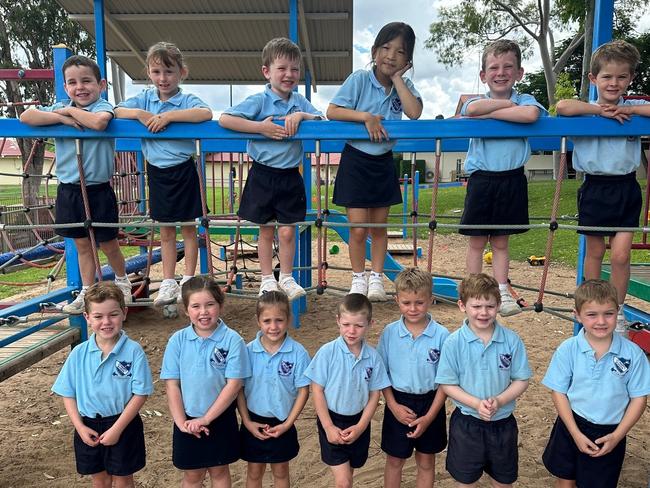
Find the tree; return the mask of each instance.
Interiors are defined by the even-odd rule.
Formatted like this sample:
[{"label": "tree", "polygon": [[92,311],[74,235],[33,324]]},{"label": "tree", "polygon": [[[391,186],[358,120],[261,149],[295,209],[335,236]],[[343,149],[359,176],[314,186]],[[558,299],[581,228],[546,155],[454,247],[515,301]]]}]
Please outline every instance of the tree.
[{"label": "tree", "polygon": [[[64,10],[53,0],[0,0],[0,17],[4,20],[0,24],[0,67],[5,68],[25,67],[32,69],[53,68],[52,46],[61,43],[65,44],[74,52],[94,56],[94,41],[74,22],[70,20]],[[52,104],[54,91],[52,82],[30,82],[0,81],[0,101],[4,102],[21,103],[27,100],[37,100],[42,104]],[[41,177],[31,177],[24,180],[26,200],[25,205],[33,205],[36,201],[41,182]],[[43,165],[44,147],[40,145],[35,153],[30,173],[41,174]],[[18,139],[18,145],[21,150],[23,164],[26,162],[34,144],[33,139]],[[5,108],[2,115],[11,118],[18,118],[25,107],[13,105]]]}]

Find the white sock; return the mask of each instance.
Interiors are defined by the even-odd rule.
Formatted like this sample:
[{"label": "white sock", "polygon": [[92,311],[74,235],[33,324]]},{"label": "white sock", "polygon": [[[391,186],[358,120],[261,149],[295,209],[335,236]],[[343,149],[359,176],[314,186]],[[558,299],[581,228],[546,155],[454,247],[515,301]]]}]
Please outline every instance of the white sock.
[{"label": "white sock", "polygon": [[293,277],[291,273],[283,273],[281,272],[279,276],[279,281],[282,282]]},{"label": "white sock", "polygon": [[499,286],[499,290],[501,295],[506,294],[510,293],[509,292],[507,283],[501,284],[500,282]]},{"label": "white sock", "polygon": [[268,275],[261,275],[263,276],[261,278],[262,282],[267,281],[275,281],[275,276],[272,274]]},{"label": "white sock", "polygon": [[618,315],[624,317],[624,304],[620,304],[618,310]]},{"label": "white sock", "polygon": [[117,282],[121,282],[130,283],[130,282],[127,275],[121,276],[119,276],[115,275],[115,277],[114,281]]},{"label": "white sock", "polygon": [[193,275],[183,275],[182,279],[181,279],[179,284],[182,286],[182,285],[190,279],[194,277]]},{"label": "white sock", "polygon": [[353,279],[357,278],[364,279],[365,279],[365,272],[361,272],[357,273],[358,272],[353,272],[352,275]]},{"label": "white sock", "polygon": [[372,271],[370,273],[370,278],[377,278],[381,279],[383,274],[384,273]]},{"label": "white sock", "polygon": [[161,286],[166,284],[168,285],[172,285],[176,283],[176,280],[172,278],[167,278],[169,279],[163,279]]}]

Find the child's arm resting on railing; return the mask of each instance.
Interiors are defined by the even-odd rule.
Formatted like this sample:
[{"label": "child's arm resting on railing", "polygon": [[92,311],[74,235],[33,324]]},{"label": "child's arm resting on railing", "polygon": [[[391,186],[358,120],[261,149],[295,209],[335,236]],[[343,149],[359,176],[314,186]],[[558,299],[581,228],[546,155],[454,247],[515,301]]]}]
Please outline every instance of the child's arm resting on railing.
[{"label": "child's arm resting on railing", "polygon": [[33,108],[23,112],[20,117],[20,122],[33,126],[43,126],[59,124],[63,124],[83,130],[82,125],[77,122],[73,117],[53,112],[47,112]]},{"label": "child's arm resting on railing", "polygon": [[270,116],[261,121],[248,120],[246,118],[223,113],[220,117],[219,124],[224,128],[239,132],[261,134],[271,139],[280,140],[286,138],[288,134],[285,128],[273,122],[273,116]]}]

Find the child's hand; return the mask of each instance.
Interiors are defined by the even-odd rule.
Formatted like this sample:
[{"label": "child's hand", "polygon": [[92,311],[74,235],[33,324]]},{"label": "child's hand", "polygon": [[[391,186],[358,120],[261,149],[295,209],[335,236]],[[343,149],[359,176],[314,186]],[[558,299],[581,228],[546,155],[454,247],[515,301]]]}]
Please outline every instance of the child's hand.
[{"label": "child's hand", "polygon": [[333,425],[327,428],[324,428],[328,442],[332,444],[344,444],[345,442],[342,435],[342,430],[337,427]]},{"label": "child's hand", "polygon": [[273,116],[269,116],[260,123],[260,133],[268,138],[276,140],[281,140],[287,137],[288,135],[286,128],[273,123]]},{"label": "child's hand", "polygon": [[60,122],[65,125],[72,127],[81,131],[85,130],[84,129],[83,126],[72,117],[68,115],[63,114],[59,114],[60,116]]},{"label": "child's hand", "polygon": [[477,410],[481,419],[487,421],[491,420],[491,418],[496,412],[498,408],[498,403],[495,398],[484,399],[480,400],[479,406]]},{"label": "child's hand", "polygon": [[113,427],[111,427],[99,437],[99,443],[105,446],[111,446],[116,444],[119,440],[121,436],[121,432],[117,432]]},{"label": "child's hand", "polygon": [[150,132],[155,133],[159,132],[165,129],[165,128],[170,122],[167,117],[165,113],[160,113],[162,114],[152,115],[144,124]]},{"label": "child's hand", "polygon": [[573,438],[573,439],[579,451],[590,456],[594,456],[599,453],[600,448],[586,436],[580,432]]},{"label": "child's hand", "polygon": [[194,419],[185,421],[182,428],[179,427],[181,431],[191,434],[200,439],[202,433],[206,435],[210,434],[209,430],[206,426],[207,424],[202,417]]},{"label": "child's hand", "polygon": [[394,408],[390,408],[390,410],[398,421],[404,425],[409,425],[417,419],[417,415],[409,408],[405,406],[400,404],[395,404]]},{"label": "child's hand", "polygon": [[99,434],[92,429],[84,425],[77,431],[82,441],[87,445],[91,447],[96,447],[99,443]]},{"label": "child's hand", "polygon": [[601,116],[609,118],[613,118],[619,122],[622,123],[630,120],[630,116],[632,113],[632,107],[628,106],[621,106],[609,104],[601,104]]},{"label": "child's hand", "polygon": [[606,435],[595,440],[594,443],[601,446],[596,454],[590,454],[594,457],[598,457],[603,456],[611,452],[618,444],[622,439],[614,432]]},{"label": "child's hand", "polygon": [[304,119],[304,114],[301,112],[296,112],[279,119],[285,121],[284,127],[286,132],[289,137],[293,137],[296,133],[298,129],[300,122]]},{"label": "child's hand", "polygon": [[148,126],[148,124],[149,120],[153,117],[153,113],[144,110],[140,110],[137,116],[137,120],[142,124],[146,126]]},{"label": "child's hand", "polygon": [[364,431],[359,425],[360,424],[355,424],[341,431],[341,438],[345,444],[351,444],[357,440]]},{"label": "child's hand", "polygon": [[429,415],[424,416],[420,417],[415,420],[407,426],[416,428],[411,432],[407,432],[406,436],[411,439],[416,439],[420,437],[427,429],[430,425],[433,419],[429,418]]},{"label": "child's hand", "polygon": [[371,142],[381,142],[384,138],[387,142],[389,138],[387,132],[381,122],[384,116],[378,115],[374,115],[370,113],[366,113],[365,122],[364,122],[370,138]]},{"label": "child's hand", "polygon": [[395,80],[402,79],[402,77],[407,71],[411,69],[413,65],[411,60],[403,67],[403,68],[394,73],[391,77],[391,81],[395,84]]},{"label": "child's hand", "polygon": [[268,435],[267,431],[269,427],[268,424],[262,424],[257,422],[249,421],[244,424],[247,429],[254,437],[260,440],[266,440],[270,438],[269,433]]},{"label": "child's hand", "polygon": [[280,437],[282,435],[286,432],[288,431],[291,426],[284,423],[282,423],[273,427],[269,427],[267,426],[266,430],[266,434],[271,437],[276,438]]}]

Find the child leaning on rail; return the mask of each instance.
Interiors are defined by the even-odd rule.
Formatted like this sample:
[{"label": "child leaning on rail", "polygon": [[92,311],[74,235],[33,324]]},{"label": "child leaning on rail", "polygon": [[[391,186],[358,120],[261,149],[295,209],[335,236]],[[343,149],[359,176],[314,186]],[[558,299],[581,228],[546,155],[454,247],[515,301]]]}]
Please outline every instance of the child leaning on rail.
[{"label": "child leaning on rail", "polygon": [[[639,137],[573,137],[574,146],[572,163],[575,170],[585,172],[584,182],[578,191],[577,200],[579,217],[578,222],[580,226],[622,227],[638,227],[642,203],[641,191],[635,174],[641,160],[641,142]],[[625,100],[623,96],[632,80],[640,60],[639,52],[635,47],[624,41],[617,40],[602,45],[592,55],[589,78],[598,91],[598,101],[588,103],[577,100],[560,100],[557,105],[557,113],[564,116],[587,115],[597,115],[618,120],[622,124],[633,115],[650,116],[650,104],[644,100]],[[611,252],[611,281],[618,293],[619,308],[616,333],[627,334],[623,308],[630,277],[630,258],[633,232],[602,231],[577,231],[586,236],[586,252],[584,266],[584,279],[600,279],[602,261],[606,250],[605,236],[609,236]]]},{"label": "child leaning on rail", "polygon": [[[292,300],[305,295],[305,290],[293,279],[292,272],[295,249],[296,222],[304,221],[306,213],[306,198],[303,181],[299,169],[304,154],[302,142],[298,140],[287,141],[286,139],[295,135],[302,120],[322,119],[322,115],[305,97],[294,91],[300,81],[301,50],[298,46],[287,38],[275,38],[267,43],[262,52],[262,74],[269,81],[263,92],[252,95],[239,104],[224,111],[219,120],[221,126],[231,130],[265,135],[265,140],[248,140],[247,151],[253,161],[241,198],[238,214],[241,218],[259,224],[265,224],[275,219],[278,223],[279,253],[280,269],[279,282],[274,278],[272,261],[275,230],[274,226],[260,226],[258,248],[260,265],[262,277],[259,294],[280,289]],[[274,123],[273,119],[284,120],[284,127]]]},{"label": "child leaning on rail", "polygon": [[[190,93],[184,93],[178,85],[188,74],[188,69],[178,48],[173,43],[159,42],[149,48],[146,60],[148,76],[154,86],[119,104],[115,110],[116,118],[137,119],[152,133],[163,131],[170,122],[202,122],[212,119],[212,112],[206,103]],[[194,139],[142,139],[142,151],[148,163],[149,209],[151,218],[160,222],[175,222],[193,220],[203,214],[198,174],[192,155],[195,151]],[[180,227],[184,245],[184,274],[179,285],[174,278],[177,255],[175,226],[164,226],[160,228],[163,275],[163,280],[154,302],[157,306],[181,301],[181,285],[195,275],[198,257],[198,246],[197,231],[195,225],[185,225]]]},{"label": "child leaning on rail", "polygon": [[[422,100],[410,79],[404,77],[405,73],[412,69],[415,34],[410,26],[402,22],[392,22],[382,27],[377,35],[371,48],[372,66],[370,70],[357,70],[349,76],[329,104],[327,115],[329,119],[364,123],[370,139],[347,141],[342,153],[333,194],[333,203],[345,207],[349,222],[386,224],[390,206],[402,202],[397,172],[394,165],[392,149],[397,141],[389,139],[387,131],[382,124],[382,120],[400,120],[405,113],[409,119],[419,119],[423,109]],[[349,250],[352,273],[350,293],[360,293],[367,296],[371,301],[387,301],[383,283],[383,271],[387,245],[387,228],[351,227],[350,231]],[[371,270],[368,277],[365,272],[366,240],[369,234],[371,238]]]},{"label": "child leaning on rail", "polygon": [[564,341],[554,353],[542,383],[552,390],[552,397],[558,414],[542,459],[550,473],[557,477],[555,488],[587,487],[592,488],[616,488],[625,455],[626,434],[640,418],[646,408],[647,396],[650,392],[650,366],[643,352],[637,345],[615,333],[618,305],[617,291],[612,284],[602,280],[589,280],[580,285],[575,293],[575,317],[584,326],[577,335]]},{"label": "child leaning on rail", "polygon": [[[55,214],[55,224],[82,223],[89,218],[94,222],[118,223],[118,209],[116,197],[110,183],[114,170],[114,139],[82,139],[82,165],[87,193],[90,216],[86,215],[76,152],[74,139],[55,138],[56,172],[58,180]],[[102,132],[113,117],[113,106],[99,96],[106,87],[106,81],[101,78],[99,67],[93,60],[83,56],[76,55],[68,58],[63,64],[64,88],[70,99],[48,106],[40,106],[23,112],[20,121],[33,126],[64,124],[80,130],[87,128]],[[84,227],[54,229],[57,235],[74,239],[82,282],[82,289],[76,299],[62,309],[71,315],[84,313],[84,294],[95,278],[94,257],[88,230]],[[106,256],[115,273],[115,283],[122,291],[127,303],[131,302],[131,285],[126,274],[125,262],[117,240],[118,228],[95,227],[94,238]]]},{"label": "child leaning on rail", "polygon": [[[524,166],[531,154],[528,138],[471,138],[465,163],[465,173],[470,173],[461,224],[477,225],[494,224],[500,225],[511,224],[519,226],[529,224],[527,182],[524,171]],[[461,115],[474,118],[484,118],[523,123],[534,123],[541,114],[547,115],[546,110],[531,95],[519,93],[513,89],[514,84],[522,78],[524,71],[521,65],[521,50],[515,41],[503,39],[488,45],[482,55],[481,81],[487,84],[489,90],[485,96],[468,100],[461,109]],[[525,229],[461,229],[459,233],[470,236],[466,260],[467,273],[481,273],[484,247],[489,241],[493,254],[493,275],[498,282],[501,295],[500,315],[507,316],[519,313],[520,309],[508,290],[509,248],[509,236],[527,231]]]},{"label": "child leaning on rail", "polygon": [[101,282],[90,286],[85,295],[85,317],[93,333],[88,340],[75,347],[66,360],[52,388],[53,392],[61,396],[67,413],[75,429],[74,444],[77,472],[83,475],[92,475],[92,486],[111,486],[134,487],[133,474],[145,466],[145,442],[143,425],[139,412],[146,399],[153,391],[152,376],[144,351],[138,343],[130,339],[122,329],[126,311],[123,293],[115,284],[107,282]]}]

